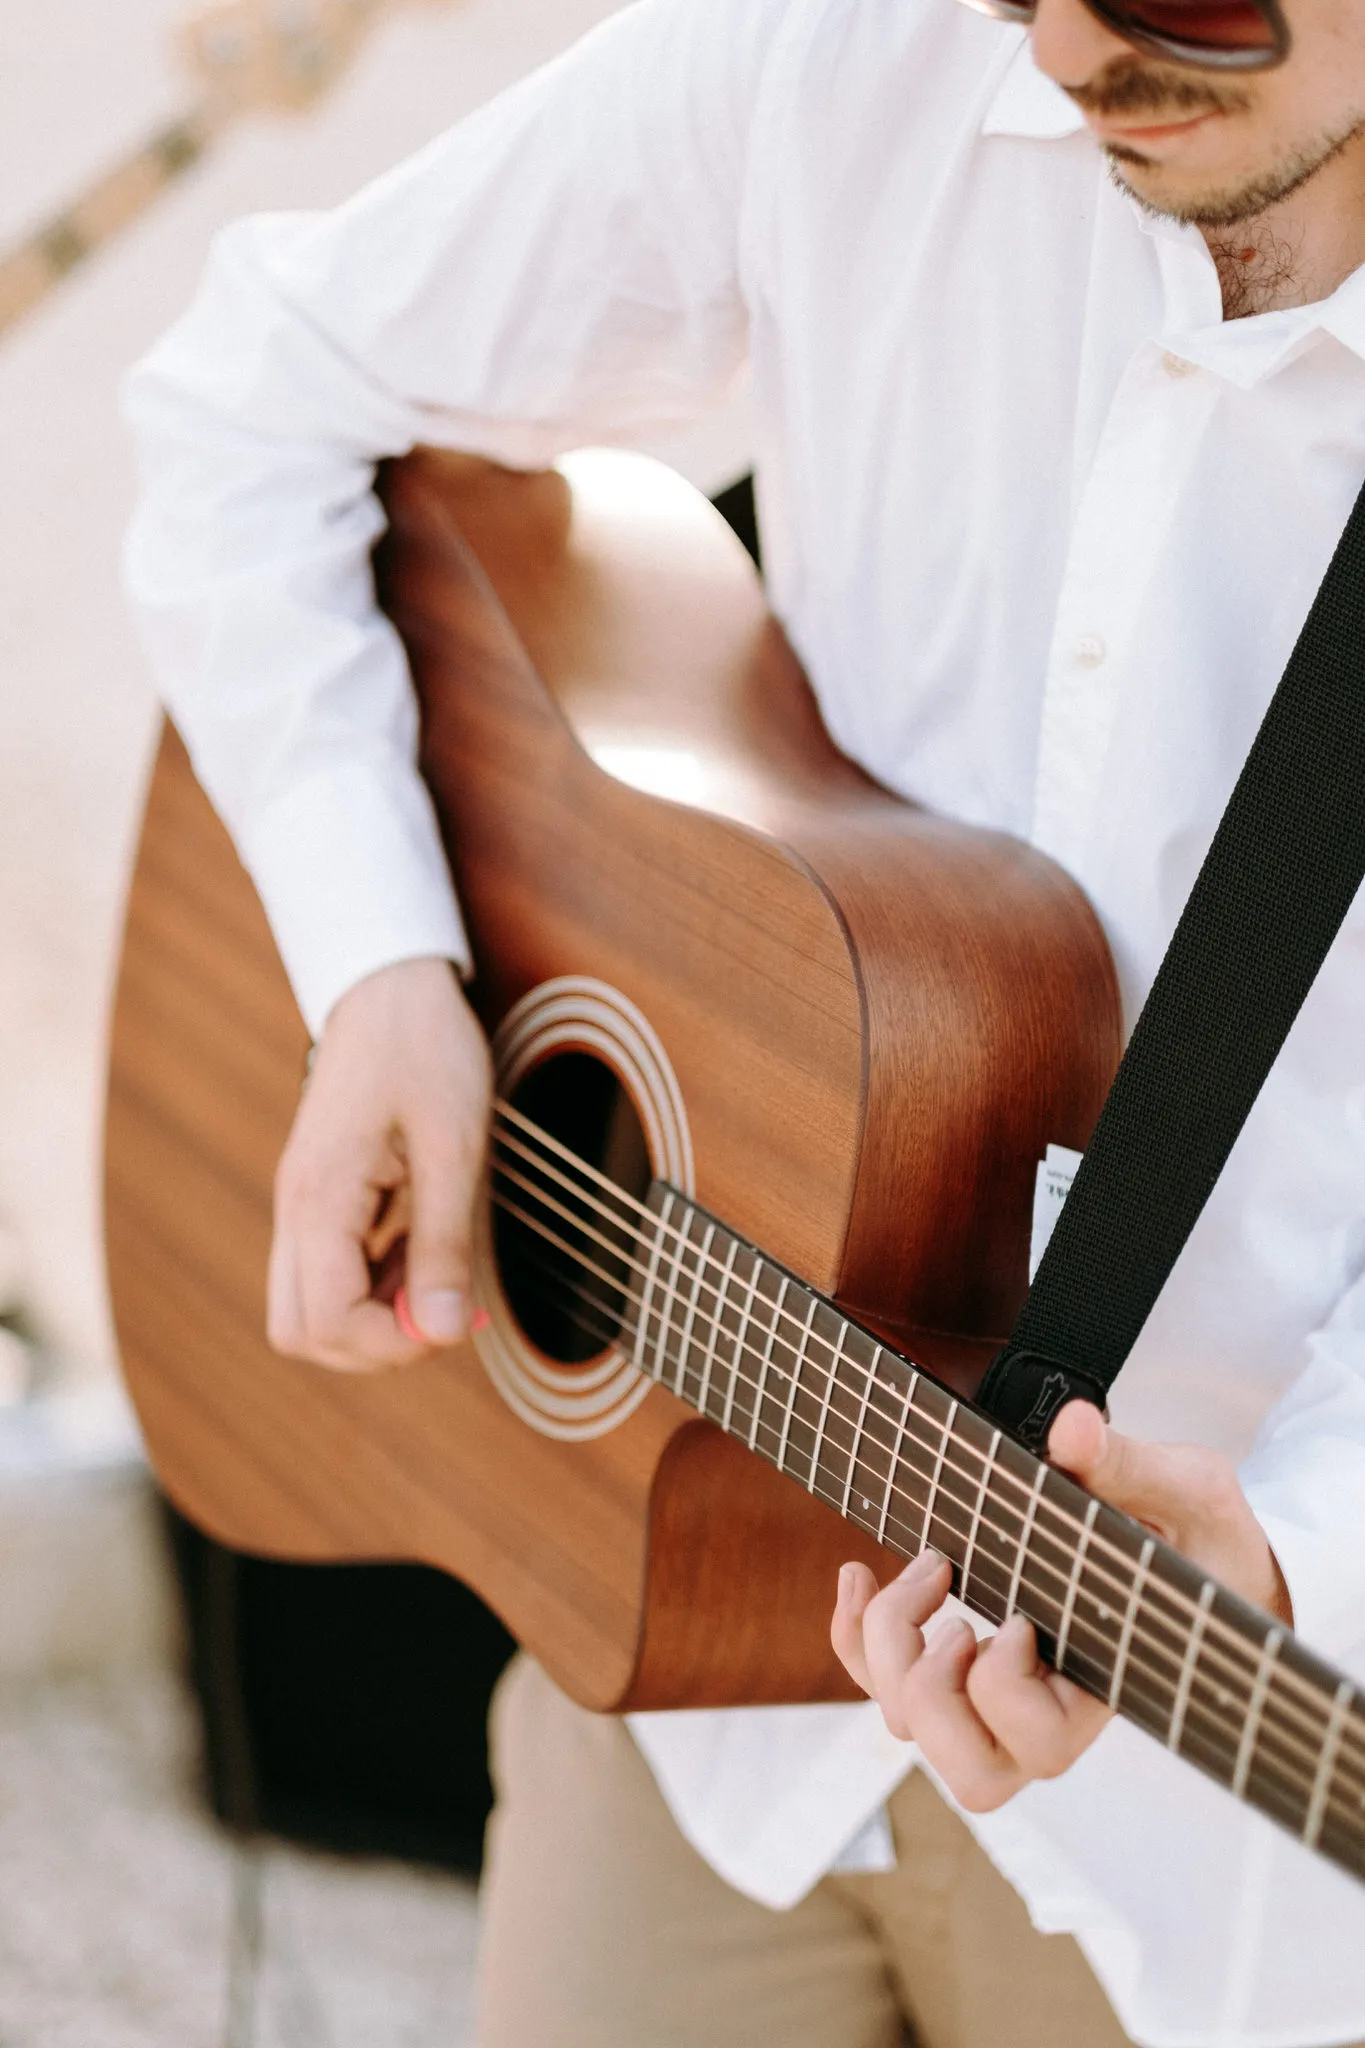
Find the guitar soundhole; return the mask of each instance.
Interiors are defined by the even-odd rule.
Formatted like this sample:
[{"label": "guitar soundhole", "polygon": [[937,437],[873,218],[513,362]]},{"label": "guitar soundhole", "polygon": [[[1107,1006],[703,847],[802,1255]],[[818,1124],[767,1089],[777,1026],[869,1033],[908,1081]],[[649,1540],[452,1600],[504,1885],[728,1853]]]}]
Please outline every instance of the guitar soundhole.
[{"label": "guitar soundhole", "polygon": [[[505,1120],[495,1141],[492,1183],[494,1253],[504,1294],[523,1335],[541,1354],[561,1364],[584,1364],[600,1357],[617,1337],[630,1283],[638,1213],[631,1204],[644,1198],[652,1176],[644,1130],[628,1093],[609,1066],[587,1052],[564,1049],[535,1064],[510,1091],[510,1103],[535,1130],[516,1120]],[[556,1146],[566,1148],[584,1167],[575,1166]]]}]

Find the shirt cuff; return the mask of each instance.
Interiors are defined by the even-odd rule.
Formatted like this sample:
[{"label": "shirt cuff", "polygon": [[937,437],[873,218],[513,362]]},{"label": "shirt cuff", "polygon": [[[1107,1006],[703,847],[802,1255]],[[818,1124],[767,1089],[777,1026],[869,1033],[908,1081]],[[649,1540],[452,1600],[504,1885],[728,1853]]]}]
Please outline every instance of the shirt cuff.
[{"label": "shirt cuff", "polygon": [[244,861],[261,896],[281,957],[309,1031],[317,1039],[333,1006],[350,987],[377,970],[409,958],[446,957],[466,976],[472,969],[472,957],[428,791],[415,771],[396,764],[390,772],[345,764],[308,775],[275,799],[239,834]]}]

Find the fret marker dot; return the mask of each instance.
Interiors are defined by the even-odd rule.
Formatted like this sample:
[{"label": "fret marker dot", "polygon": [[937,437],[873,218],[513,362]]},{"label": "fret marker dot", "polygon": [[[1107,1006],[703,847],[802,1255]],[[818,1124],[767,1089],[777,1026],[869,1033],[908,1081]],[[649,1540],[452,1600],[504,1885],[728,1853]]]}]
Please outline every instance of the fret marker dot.
[{"label": "fret marker dot", "polygon": [[1097,1609],[1099,1618],[1103,1622],[1108,1622],[1111,1617],[1109,1607],[1101,1605]]},{"label": "fret marker dot", "polygon": [[864,1496],[861,1501],[861,1505],[864,1511],[870,1511],[870,1501]]},{"label": "fret marker dot", "polygon": [[1226,1709],[1231,1703],[1231,1694],[1226,1688],[1219,1688],[1217,1695],[1219,1706]]}]

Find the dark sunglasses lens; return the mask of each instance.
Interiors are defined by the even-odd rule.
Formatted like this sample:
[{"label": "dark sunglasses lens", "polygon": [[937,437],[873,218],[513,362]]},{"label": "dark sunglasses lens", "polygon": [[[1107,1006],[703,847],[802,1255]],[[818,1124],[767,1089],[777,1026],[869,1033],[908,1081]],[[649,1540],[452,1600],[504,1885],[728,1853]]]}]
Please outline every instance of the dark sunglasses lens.
[{"label": "dark sunglasses lens", "polygon": [[1272,52],[1279,42],[1270,18],[1251,0],[1107,0],[1101,12],[1121,30],[1125,26],[1191,50],[1218,52]]},{"label": "dark sunglasses lens", "polygon": [[[1119,33],[1176,60],[1235,68],[1259,68],[1279,62],[1288,46],[1272,0],[1263,5],[1256,0],[1086,0],[1091,9]],[[1028,24],[1033,20],[1036,0],[964,0],[967,5],[994,18]]]}]

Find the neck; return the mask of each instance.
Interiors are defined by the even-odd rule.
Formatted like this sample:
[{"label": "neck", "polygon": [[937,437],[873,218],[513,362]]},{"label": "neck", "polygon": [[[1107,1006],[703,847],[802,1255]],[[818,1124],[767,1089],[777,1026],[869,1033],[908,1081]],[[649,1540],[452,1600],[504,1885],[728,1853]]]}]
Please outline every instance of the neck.
[{"label": "neck", "polygon": [[1316,303],[1330,296],[1365,260],[1365,133],[1355,136],[1298,189],[1257,214],[1229,226],[1199,224],[1219,275],[1225,320]]}]

